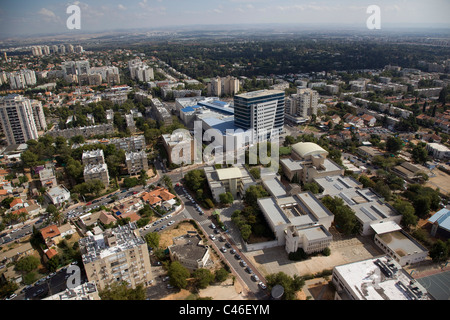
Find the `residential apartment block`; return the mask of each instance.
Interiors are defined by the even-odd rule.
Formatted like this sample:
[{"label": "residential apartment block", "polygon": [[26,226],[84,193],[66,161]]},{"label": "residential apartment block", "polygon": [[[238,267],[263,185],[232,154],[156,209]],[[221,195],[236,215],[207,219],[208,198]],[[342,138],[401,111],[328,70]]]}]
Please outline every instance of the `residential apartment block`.
[{"label": "residential apartment block", "polygon": [[22,144],[29,140],[38,138],[38,134],[32,107],[30,100],[20,95],[12,94],[7,96],[0,98],[0,119],[4,134],[5,134],[8,145],[18,144]]},{"label": "residential apartment block", "polygon": [[114,133],[114,124],[101,124],[89,126],[64,129],[61,130],[59,129],[48,131],[48,134],[54,137],[61,136],[65,137],[67,139],[80,135],[86,138],[97,135],[101,135],[110,134]]},{"label": "residential apartment block", "polygon": [[142,170],[147,171],[148,169],[148,159],[145,150],[141,150],[143,151],[133,152],[126,152],[125,156],[126,166],[127,164],[128,173],[131,175],[138,175]]},{"label": "residential apartment block", "polygon": [[106,163],[105,162],[104,154],[102,149],[97,149],[95,150],[89,150],[83,151],[82,157],[82,161],[83,165],[94,165]]},{"label": "residential apartment block", "polygon": [[89,282],[94,282],[101,291],[109,284],[115,282],[126,281],[133,288],[140,284],[145,286],[149,285],[152,278],[152,274],[150,260],[146,241],[140,236],[138,227],[134,222],[129,224],[112,229],[108,229],[101,234],[86,237],[79,240],[80,249],[85,270]]},{"label": "residential apartment block", "polygon": [[319,98],[319,94],[317,91],[307,88],[297,88],[297,94],[294,94],[286,98],[286,113],[293,116],[301,117],[305,119],[309,119],[313,115],[317,115],[318,106]]},{"label": "residential apartment block", "polygon": [[240,84],[239,79],[231,76],[225,77],[218,77],[211,79],[207,86],[207,96],[215,96],[219,97],[223,95],[234,95],[238,93],[240,89]]},{"label": "residential apartment block", "polygon": [[99,180],[104,184],[105,188],[107,188],[109,184],[109,176],[108,169],[107,165],[105,163],[101,164],[89,164],[84,167],[84,170],[83,174],[85,182],[91,181],[94,180]]}]

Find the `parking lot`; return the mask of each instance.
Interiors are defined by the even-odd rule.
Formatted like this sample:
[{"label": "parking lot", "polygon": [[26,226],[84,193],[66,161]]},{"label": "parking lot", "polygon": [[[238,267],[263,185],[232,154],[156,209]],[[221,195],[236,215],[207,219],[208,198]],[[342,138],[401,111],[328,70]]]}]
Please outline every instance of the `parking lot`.
[{"label": "parking lot", "polygon": [[333,241],[330,247],[331,251],[330,256],[316,256],[304,261],[297,262],[289,260],[288,255],[284,247],[277,247],[249,252],[245,255],[258,269],[265,277],[269,274],[280,272],[280,271],[292,276],[295,274],[302,276],[315,274],[324,270],[331,269],[335,266],[362,260],[367,259],[382,254],[382,253],[370,239],[358,236],[358,237],[340,239]]}]

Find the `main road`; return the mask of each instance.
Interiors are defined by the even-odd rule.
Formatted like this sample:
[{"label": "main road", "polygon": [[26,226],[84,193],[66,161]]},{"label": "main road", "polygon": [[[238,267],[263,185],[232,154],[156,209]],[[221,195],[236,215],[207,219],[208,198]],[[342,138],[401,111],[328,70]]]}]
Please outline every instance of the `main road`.
[{"label": "main road", "polygon": [[[236,243],[240,242],[233,239],[231,233],[220,231],[216,228],[217,232],[212,228],[213,220],[211,216],[202,212],[196,208],[196,204],[188,198],[182,186],[177,184],[181,177],[180,173],[172,174],[168,173],[175,185],[174,188],[179,198],[184,204],[184,209],[176,215],[164,216],[145,230],[141,228],[141,235],[144,236],[150,232],[160,231],[163,226],[165,228],[170,227],[169,223],[175,225],[180,221],[192,219],[196,221],[200,228],[204,230],[208,242],[228,265],[233,269],[235,274],[241,280],[256,299],[268,299],[268,293],[258,285],[259,280],[265,283],[264,278],[245,256]],[[253,273],[259,277],[258,282],[253,279]],[[252,270],[251,275],[246,269],[246,265]],[[215,240],[211,240],[211,235],[215,235]],[[220,241],[222,235],[225,241]],[[224,253],[221,248],[227,248]],[[234,253],[230,252],[234,249]],[[244,266],[242,262],[245,262]]]}]

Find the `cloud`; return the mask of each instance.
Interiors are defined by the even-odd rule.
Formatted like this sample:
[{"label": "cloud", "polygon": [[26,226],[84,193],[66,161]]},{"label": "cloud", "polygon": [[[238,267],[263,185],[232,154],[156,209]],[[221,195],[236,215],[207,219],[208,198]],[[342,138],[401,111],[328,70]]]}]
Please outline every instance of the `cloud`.
[{"label": "cloud", "polygon": [[121,4],[119,4],[118,7],[120,10],[126,10],[126,7]]},{"label": "cloud", "polygon": [[60,23],[61,21],[61,19],[52,11],[46,8],[42,8],[37,12],[45,22],[56,22]]},{"label": "cloud", "polygon": [[38,13],[38,14],[42,15],[46,17],[52,18],[56,18],[56,16],[54,12],[50,10],[45,8],[41,8],[40,12],[39,10]]}]

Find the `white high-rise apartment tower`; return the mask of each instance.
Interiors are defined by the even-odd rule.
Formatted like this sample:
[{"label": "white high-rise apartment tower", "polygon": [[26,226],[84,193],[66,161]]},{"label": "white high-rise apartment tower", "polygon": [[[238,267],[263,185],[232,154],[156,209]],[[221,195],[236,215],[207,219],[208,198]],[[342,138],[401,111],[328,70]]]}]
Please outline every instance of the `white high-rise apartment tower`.
[{"label": "white high-rise apartment tower", "polygon": [[29,140],[38,138],[38,134],[33,113],[33,109],[30,100],[20,95],[15,94],[11,94],[0,99],[0,118],[5,136],[9,145],[24,143]]}]

